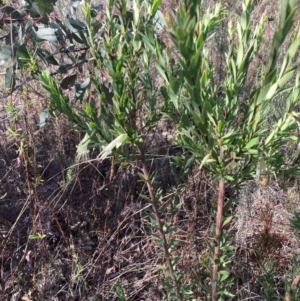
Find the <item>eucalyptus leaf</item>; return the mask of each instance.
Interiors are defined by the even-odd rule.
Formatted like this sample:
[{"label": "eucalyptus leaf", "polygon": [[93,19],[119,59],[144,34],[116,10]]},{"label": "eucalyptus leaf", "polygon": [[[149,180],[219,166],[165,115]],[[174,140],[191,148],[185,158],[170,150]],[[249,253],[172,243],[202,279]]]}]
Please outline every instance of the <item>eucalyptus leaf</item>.
[{"label": "eucalyptus leaf", "polygon": [[5,78],[5,87],[7,91],[11,92],[13,89],[15,85],[14,72],[14,70],[12,66],[6,69]]},{"label": "eucalyptus leaf", "polygon": [[156,29],[158,32],[162,31],[165,27],[166,26],[166,22],[163,14],[160,10],[157,10],[154,16],[153,21],[154,24]]},{"label": "eucalyptus leaf", "polygon": [[46,40],[56,45],[59,44],[57,37],[55,33],[55,29],[48,27],[44,27],[46,28],[39,28],[36,32],[37,37],[43,40]]},{"label": "eucalyptus leaf", "polygon": [[11,59],[12,53],[12,47],[9,45],[4,45],[0,47],[0,65],[4,65],[5,64]]}]

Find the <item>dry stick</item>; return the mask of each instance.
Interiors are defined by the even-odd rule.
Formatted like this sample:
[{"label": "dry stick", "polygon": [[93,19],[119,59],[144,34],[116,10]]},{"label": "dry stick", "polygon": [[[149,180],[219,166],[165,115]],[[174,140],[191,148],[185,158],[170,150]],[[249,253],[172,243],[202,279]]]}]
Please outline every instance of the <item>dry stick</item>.
[{"label": "dry stick", "polygon": [[[218,201],[217,207],[216,226],[215,248],[214,250],[214,261],[212,279],[212,301],[218,301],[217,290],[218,270],[219,266],[220,250],[220,245],[222,234],[222,228],[223,210],[224,204],[225,190],[225,186],[224,181],[225,180],[221,179],[219,180]],[[224,154],[222,146],[221,145],[220,156],[222,159],[224,155]]]},{"label": "dry stick", "polygon": [[163,245],[164,253],[166,259],[166,263],[168,268],[168,271],[171,277],[176,290],[177,301],[182,301],[179,285],[177,280],[175,276],[174,270],[172,265],[171,258],[168,248],[168,244],[165,233],[164,234],[163,227],[163,222],[161,221],[157,203],[157,200],[154,192],[154,188],[151,183],[149,172],[146,160],[145,152],[143,147],[139,147],[139,151],[141,156],[142,170],[150,197],[150,200],[156,221],[158,225],[158,229],[161,237],[162,237],[163,241]]}]

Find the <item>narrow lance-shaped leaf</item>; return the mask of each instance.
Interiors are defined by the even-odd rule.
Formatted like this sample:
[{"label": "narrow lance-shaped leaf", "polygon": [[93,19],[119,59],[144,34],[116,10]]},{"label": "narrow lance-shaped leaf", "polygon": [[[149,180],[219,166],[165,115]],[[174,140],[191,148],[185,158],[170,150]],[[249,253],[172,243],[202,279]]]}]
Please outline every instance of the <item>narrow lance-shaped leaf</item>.
[{"label": "narrow lance-shaped leaf", "polygon": [[127,138],[127,134],[121,134],[110,143],[106,146],[100,154],[99,156],[101,160],[103,160],[112,153],[113,149],[117,149],[123,145],[126,141],[128,137]]}]

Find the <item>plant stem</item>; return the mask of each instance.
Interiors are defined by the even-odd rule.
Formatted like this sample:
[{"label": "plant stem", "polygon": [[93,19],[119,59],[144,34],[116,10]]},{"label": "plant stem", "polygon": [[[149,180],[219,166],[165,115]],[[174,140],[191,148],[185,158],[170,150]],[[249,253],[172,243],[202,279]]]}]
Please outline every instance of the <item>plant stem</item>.
[{"label": "plant stem", "polygon": [[158,226],[158,230],[163,241],[163,249],[169,274],[171,276],[176,293],[177,300],[180,301],[182,300],[179,284],[175,276],[175,274],[171,260],[171,256],[169,251],[168,248],[168,244],[166,236],[163,229],[163,223],[160,217],[157,201],[153,185],[152,185],[148,168],[146,160],[145,151],[143,147],[139,147],[139,151],[141,156],[142,167],[142,171],[144,176],[148,191],[149,191],[150,200],[156,221]]},{"label": "plant stem", "polygon": [[[212,277],[212,300],[214,301],[218,301],[217,292],[218,269],[219,267],[220,249],[220,245],[222,234],[222,228],[223,212],[225,193],[225,184],[223,179],[222,178],[219,180],[218,199],[217,209],[216,224],[216,233],[215,242],[214,257],[214,261]],[[223,158],[224,156],[223,148],[221,147],[220,153],[220,157]]]}]

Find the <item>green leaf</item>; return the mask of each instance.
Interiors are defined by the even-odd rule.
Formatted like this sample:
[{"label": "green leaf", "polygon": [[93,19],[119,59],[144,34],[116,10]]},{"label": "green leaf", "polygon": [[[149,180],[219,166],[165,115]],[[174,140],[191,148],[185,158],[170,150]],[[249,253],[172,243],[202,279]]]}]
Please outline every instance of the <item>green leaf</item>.
[{"label": "green leaf", "polygon": [[156,67],[159,72],[166,82],[167,83],[169,82],[167,77],[165,69],[160,65],[157,63],[156,62]]},{"label": "green leaf", "polygon": [[225,179],[230,181],[234,181],[234,177],[228,174],[224,175],[224,177]]},{"label": "green leaf", "polygon": [[133,22],[135,26],[137,26],[139,21],[140,9],[138,5],[138,1],[137,3],[138,0],[133,0]]},{"label": "green leaf", "polygon": [[72,36],[77,43],[88,45],[86,37],[88,32],[86,26],[86,24],[76,19],[71,18],[67,20],[64,20],[64,26],[71,31],[72,35]]},{"label": "green leaf", "polygon": [[48,14],[52,13],[54,9],[54,4],[58,1],[56,0],[46,0],[48,1],[42,0],[35,0],[39,8],[43,14]]},{"label": "green leaf", "polygon": [[12,66],[6,69],[5,78],[5,86],[6,90],[10,92],[13,91],[15,84],[14,71]]},{"label": "green leaf", "polygon": [[221,282],[222,282],[228,278],[230,274],[228,271],[224,270],[218,272],[219,280]]},{"label": "green leaf", "polygon": [[281,78],[279,78],[278,82],[278,86],[281,87],[282,87],[291,79],[294,74],[296,67],[293,67],[283,74]]},{"label": "green leaf", "polygon": [[266,85],[262,87],[259,93],[257,98],[257,102],[260,104],[262,102],[266,99],[266,96],[270,88],[269,85]]},{"label": "green leaf", "polygon": [[299,231],[300,227],[300,214],[296,212],[294,212],[294,217],[293,219],[289,219],[290,222],[292,227],[298,229]]},{"label": "green leaf", "polygon": [[274,130],[276,129],[272,130],[268,137],[266,139],[264,143],[266,145],[268,145],[273,139],[276,134],[276,130]]},{"label": "green leaf", "polygon": [[234,216],[230,216],[228,217],[224,220],[224,221],[222,225],[222,227],[224,227],[232,221],[233,217]]},{"label": "green leaf", "polygon": [[105,147],[99,155],[100,159],[100,160],[104,160],[106,157],[112,153],[113,149],[117,149],[123,145],[126,141],[128,137],[127,134],[121,134]]},{"label": "green leaf", "polygon": [[176,232],[177,231],[177,227],[171,227],[167,229],[163,232],[166,234],[173,233],[171,232]]},{"label": "green leaf", "polygon": [[72,38],[77,42],[81,44],[87,44],[87,42],[85,36],[83,39],[82,36],[80,33],[76,32],[77,33],[72,33]]},{"label": "green leaf", "polygon": [[210,153],[206,155],[201,162],[200,167],[199,165],[199,170],[201,170],[204,165],[208,163],[215,162],[215,160],[213,159],[211,159],[211,155]]},{"label": "green leaf", "polygon": [[271,99],[273,97],[277,90],[278,86],[278,82],[277,82],[273,84],[270,88],[265,97],[266,101],[268,99]]},{"label": "green leaf", "polygon": [[38,234],[33,234],[29,235],[29,239],[34,240],[41,240],[45,238],[46,236],[45,234],[37,233]]},{"label": "green leaf", "polygon": [[259,138],[257,137],[256,137],[252,139],[246,144],[246,148],[249,149],[250,149],[254,146],[258,146],[259,142]]},{"label": "green leaf", "polygon": [[17,57],[20,65],[23,66],[27,64],[30,60],[30,56],[26,47],[23,43],[18,49],[16,55],[17,53]]},{"label": "green leaf", "polygon": [[165,272],[167,269],[165,265],[163,265],[157,264],[156,267],[161,270]]},{"label": "green leaf", "polygon": [[58,40],[55,33],[55,30],[49,27],[47,28],[39,28],[36,32],[37,37],[40,39],[49,41],[54,44],[57,45],[59,44]]},{"label": "green leaf", "polygon": [[228,200],[227,200],[224,206],[223,211],[225,213],[230,209],[234,199],[230,199]]},{"label": "green leaf", "polygon": [[121,300],[119,301],[127,301],[122,285],[119,283],[118,283],[114,285],[114,289],[118,298]]},{"label": "green leaf", "polygon": [[87,25],[83,22],[80,21],[80,20],[72,18],[70,18],[69,21],[70,24],[73,28],[73,32],[84,31],[86,31],[87,27]]},{"label": "green leaf", "polygon": [[174,93],[174,91],[170,88],[172,87],[168,87],[167,90],[169,96],[175,108],[178,109],[179,107],[178,99],[178,95]]},{"label": "green leaf", "polygon": [[162,0],[154,0],[152,4],[152,9],[151,7],[152,11],[152,16],[154,16],[157,12],[159,5],[160,7],[161,1]]},{"label": "green leaf", "polygon": [[0,65],[4,65],[5,64],[11,59],[12,53],[12,47],[9,45],[4,45],[0,47]]},{"label": "green leaf", "polygon": [[243,45],[241,42],[237,51],[237,55],[236,62],[238,69],[240,69],[242,61],[243,61]]}]

